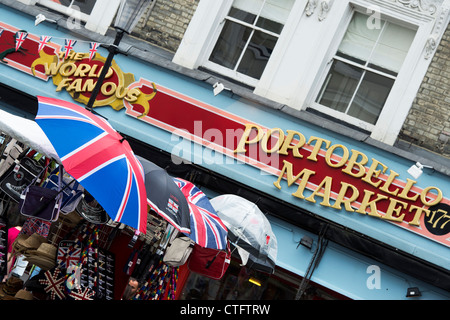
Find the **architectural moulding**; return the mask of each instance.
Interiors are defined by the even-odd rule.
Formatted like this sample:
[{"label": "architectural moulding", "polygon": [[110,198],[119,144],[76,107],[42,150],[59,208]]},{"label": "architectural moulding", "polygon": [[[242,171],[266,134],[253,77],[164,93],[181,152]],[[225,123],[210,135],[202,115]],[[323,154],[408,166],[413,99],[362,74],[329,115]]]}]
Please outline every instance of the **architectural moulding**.
[{"label": "architectural moulding", "polygon": [[309,0],[306,6],[305,10],[306,14],[308,17],[314,14],[315,11],[317,7],[319,7],[319,11],[318,16],[319,21],[323,21],[327,16],[327,15],[333,4],[334,0]]}]

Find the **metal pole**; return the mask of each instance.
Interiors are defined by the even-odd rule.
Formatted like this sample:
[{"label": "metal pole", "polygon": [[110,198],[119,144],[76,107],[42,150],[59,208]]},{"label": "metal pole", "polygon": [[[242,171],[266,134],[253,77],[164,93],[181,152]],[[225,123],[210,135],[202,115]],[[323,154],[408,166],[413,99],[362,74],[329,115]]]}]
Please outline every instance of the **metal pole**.
[{"label": "metal pole", "polygon": [[111,65],[113,58],[117,51],[120,42],[124,34],[124,30],[118,28],[115,39],[113,44],[108,47],[109,53],[101,73],[95,86],[91,94],[90,98],[86,107],[86,109],[92,112],[93,110],[93,106],[95,102],[97,96],[100,90],[106,75]]}]

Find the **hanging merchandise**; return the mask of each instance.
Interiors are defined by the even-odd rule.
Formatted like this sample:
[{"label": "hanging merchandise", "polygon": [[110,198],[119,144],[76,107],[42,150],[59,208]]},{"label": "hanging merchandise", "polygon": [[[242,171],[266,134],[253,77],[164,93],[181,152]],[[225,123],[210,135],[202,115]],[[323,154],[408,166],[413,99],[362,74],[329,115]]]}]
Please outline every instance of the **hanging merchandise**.
[{"label": "hanging merchandise", "polygon": [[62,192],[61,175],[62,169],[59,167],[60,172],[58,180],[57,190],[51,189],[36,185],[35,184],[38,178],[48,167],[42,169],[40,174],[36,176],[23,192],[20,198],[20,213],[26,216],[37,218],[47,221],[56,221],[59,215],[62,199]]},{"label": "hanging merchandise", "polygon": [[13,166],[8,169],[5,173],[0,183],[0,189],[12,198],[16,202],[20,202],[20,197],[22,193],[31,182],[36,178],[35,182],[39,183],[40,179],[39,174],[43,172],[44,166],[36,160],[27,156],[25,156],[18,160],[16,159]]},{"label": "hanging merchandise", "polygon": [[113,254],[105,250],[99,249],[98,264],[98,280],[97,299],[112,300],[114,299],[114,276],[115,258]]},{"label": "hanging merchandise", "polygon": [[2,219],[0,217],[0,276],[2,280],[4,276],[7,272],[7,252],[8,246],[7,242],[8,236],[8,230],[6,226],[6,222]]},{"label": "hanging merchandise", "polygon": [[84,188],[74,179],[69,176],[60,165],[58,168],[54,169],[44,182],[43,187],[54,190],[58,190],[60,183],[62,190],[62,199],[60,211],[64,214],[67,214],[75,210],[83,194]]},{"label": "hanging merchandise", "polygon": [[100,204],[86,191],[85,191],[81,197],[81,198],[77,205],[76,210],[84,219],[91,223],[96,224],[104,224],[110,219],[106,212]]},{"label": "hanging merchandise", "polygon": [[207,248],[202,247],[196,244],[193,249],[188,262],[188,267],[190,271],[197,273],[210,278],[218,280],[222,278],[229,266],[231,261],[231,254],[229,242],[228,242],[226,251]]},{"label": "hanging merchandise", "polygon": [[65,291],[65,284],[66,278],[65,278],[63,270],[59,268],[54,268],[51,270],[47,270],[44,274],[45,279],[39,279],[39,283],[44,286],[44,289],[47,294],[49,294],[51,300],[62,300],[66,298]]},{"label": "hanging merchandise", "polygon": [[163,300],[166,295],[166,291],[167,289],[167,299],[172,301],[175,297],[176,289],[176,283],[178,276],[178,268],[171,267],[163,263],[162,259],[161,257],[156,267],[152,271],[148,279],[144,284],[138,291],[133,300]]},{"label": "hanging merchandise", "polygon": [[177,267],[185,264],[187,261],[192,251],[194,246],[194,242],[190,238],[181,236],[175,239],[168,246],[165,253],[163,258],[163,262],[168,265],[173,267]]},{"label": "hanging merchandise", "polygon": [[16,159],[20,159],[23,151],[23,146],[15,139],[7,139],[7,141],[5,137],[3,153],[1,154],[0,155],[0,177],[11,167]]}]

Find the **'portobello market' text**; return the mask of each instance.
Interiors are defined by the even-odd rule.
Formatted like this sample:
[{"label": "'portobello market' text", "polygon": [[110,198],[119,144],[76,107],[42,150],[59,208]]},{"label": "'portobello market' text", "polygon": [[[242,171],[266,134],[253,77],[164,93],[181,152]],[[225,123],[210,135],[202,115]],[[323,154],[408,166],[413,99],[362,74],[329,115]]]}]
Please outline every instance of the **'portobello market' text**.
[{"label": "'portobello market' text", "polygon": [[[414,226],[419,226],[422,215],[430,215],[428,208],[437,204],[443,199],[443,193],[439,188],[431,186],[417,192],[415,186],[417,182],[408,178],[406,184],[398,180],[399,174],[374,158],[370,159],[363,153],[357,150],[350,150],[342,144],[333,144],[329,140],[312,136],[307,140],[303,134],[297,131],[291,130],[284,132],[281,128],[265,129],[253,124],[246,124],[244,132],[234,152],[244,154],[248,151],[248,146],[258,144],[263,152],[269,154],[278,154],[283,161],[278,178],[274,183],[275,187],[281,190],[283,180],[287,180],[287,188],[296,185],[296,189],[292,196],[314,203],[319,199],[322,206],[329,207],[340,210],[344,208],[347,212],[354,212],[396,222],[406,222]],[[307,189],[312,193],[305,195]]]}]

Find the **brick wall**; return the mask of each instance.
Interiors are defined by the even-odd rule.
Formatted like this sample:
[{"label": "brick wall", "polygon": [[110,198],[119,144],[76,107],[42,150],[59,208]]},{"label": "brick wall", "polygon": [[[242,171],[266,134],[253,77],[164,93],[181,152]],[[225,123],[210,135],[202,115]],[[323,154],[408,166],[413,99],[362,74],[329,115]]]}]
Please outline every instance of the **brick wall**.
[{"label": "brick wall", "polygon": [[176,51],[181,41],[189,23],[197,7],[199,0],[153,0],[154,4],[150,6],[142,16],[132,35],[168,50],[172,52]]},{"label": "brick wall", "polygon": [[409,114],[400,133],[399,138],[408,142],[444,156],[450,157],[450,55],[450,25],[449,25],[438,48],[416,97]]}]

